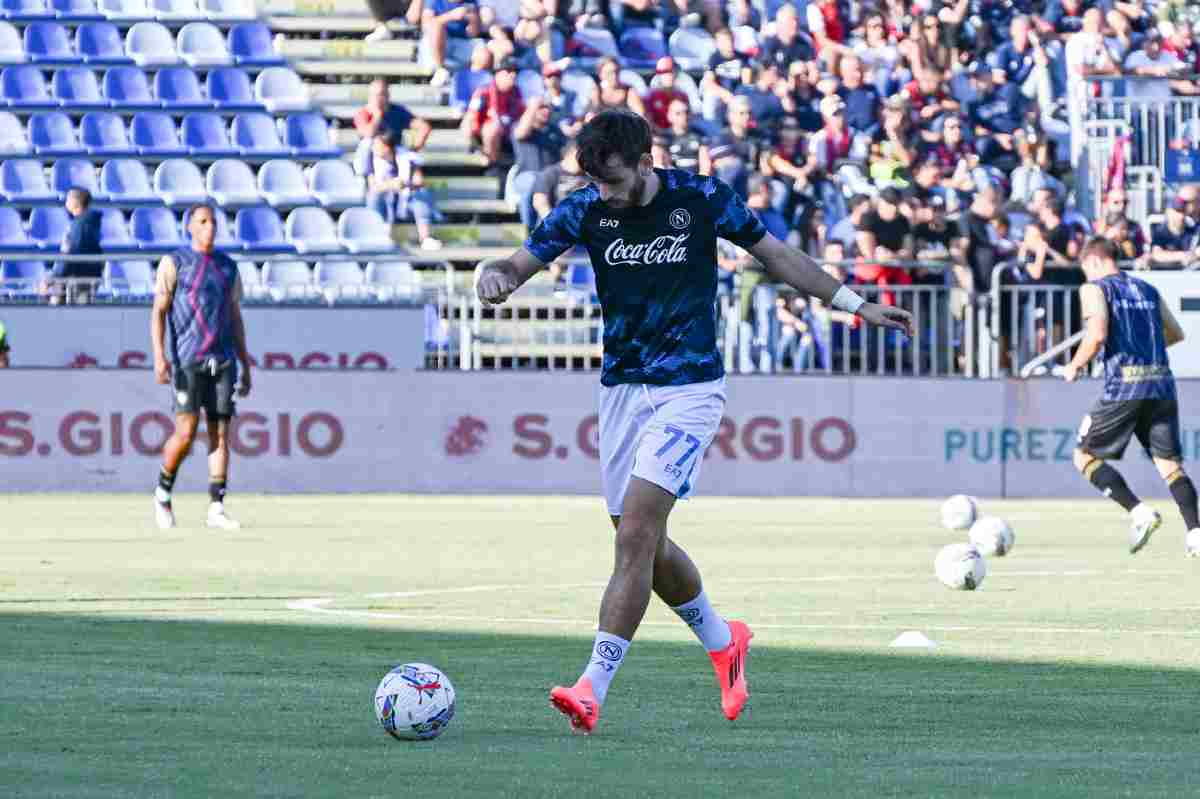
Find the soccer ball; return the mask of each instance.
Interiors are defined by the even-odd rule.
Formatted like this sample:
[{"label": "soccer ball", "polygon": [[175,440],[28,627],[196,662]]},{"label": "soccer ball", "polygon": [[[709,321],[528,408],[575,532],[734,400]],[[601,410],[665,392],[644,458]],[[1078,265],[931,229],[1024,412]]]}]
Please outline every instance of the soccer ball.
[{"label": "soccer ball", "polygon": [[960,494],[951,497],[943,503],[941,510],[941,517],[942,523],[948,530],[968,530],[976,520],[978,510],[976,501],[970,496]]},{"label": "soccer ball", "polygon": [[455,691],[450,681],[439,669],[425,663],[410,663],[395,667],[382,679],[375,693],[375,714],[383,729],[398,740],[431,740],[443,733],[455,714]]},{"label": "soccer ball", "polygon": [[938,578],[944,585],[955,590],[975,590],[982,584],[987,572],[986,562],[978,550],[969,543],[958,543],[944,546],[935,559],[935,571]]},{"label": "soccer ball", "polygon": [[969,540],[983,555],[1003,557],[1011,550],[1015,542],[1015,537],[1012,530],[1006,522],[996,517],[983,517],[973,524],[969,532]]}]

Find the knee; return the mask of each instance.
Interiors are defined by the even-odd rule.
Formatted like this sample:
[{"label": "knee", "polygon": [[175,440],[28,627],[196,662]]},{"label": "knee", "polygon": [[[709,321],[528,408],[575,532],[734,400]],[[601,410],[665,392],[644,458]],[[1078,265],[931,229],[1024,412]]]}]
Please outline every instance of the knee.
[{"label": "knee", "polygon": [[626,567],[641,564],[651,564],[661,543],[662,535],[658,525],[654,520],[626,512],[621,518],[616,537],[616,546],[618,566]]},{"label": "knee", "polygon": [[1103,462],[1092,454],[1082,449],[1075,449],[1073,455],[1073,462],[1077,470],[1082,474],[1088,476],[1089,466],[1094,463],[1099,464]]}]

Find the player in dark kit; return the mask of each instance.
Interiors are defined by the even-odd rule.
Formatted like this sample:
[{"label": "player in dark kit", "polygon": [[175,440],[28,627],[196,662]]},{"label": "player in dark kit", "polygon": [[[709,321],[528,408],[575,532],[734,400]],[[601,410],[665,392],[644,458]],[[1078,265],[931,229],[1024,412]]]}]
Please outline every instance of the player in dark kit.
[{"label": "player in dark kit", "polygon": [[242,289],[236,264],[226,255],[214,251],[215,213],[211,206],[200,204],[190,210],[188,228],[192,245],[163,257],[157,269],[155,299],[150,323],[157,383],[172,383],[176,424],[174,433],[164,446],[162,466],[155,494],[155,519],[161,530],[175,527],[171,494],[179,467],[188,454],[197,433],[200,409],[205,411],[209,450],[208,460],[210,503],[207,516],[207,527],[231,530],[241,526],[226,514],[224,507],[229,461],[228,434],[230,420],[235,413],[234,394],[241,363],[241,380],[235,392],[245,398],[251,387],[250,362],[240,304]]},{"label": "player in dark kit", "polygon": [[1074,457],[1075,466],[1095,487],[1131,513],[1130,554],[1142,549],[1162,523],[1160,514],[1135,496],[1119,472],[1105,461],[1120,459],[1134,434],[1149,453],[1178,506],[1189,532],[1185,545],[1190,556],[1200,555],[1191,532],[1200,529],[1196,489],[1183,468],[1179,417],[1175,381],[1168,362],[1167,348],[1183,340],[1185,334],[1154,286],[1118,270],[1119,250],[1114,242],[1098,237],[1088,242],[1081,254],[1083,269],[1089,282],[1080,287],[1081,307],[1087,324],[1085,337],[1063,374],[1068,382],[1074,381],[1097,354],[1103,352],[1104,388],[1102,397],[1081,422]]},{"label": "player in dark kit", "polygon": [[911,317],[903,310],[869,303],[824,273],[809,257],[773,238],[729,186],[714,178],[652,167],[650,126],[640,117],[621,110],[601,113],[583,127],[576,142],[580,167],[593,182],[562,200],[513,256],[480,264],[476,290],[484,304],[502,303],[526,281],[577,243],[586,246],[593,265],[604,324],[599,426],[602,481],[609,514],[616,529],[616,563],[601,604],[599,628],[588,665],[574,686],[553,688],[550,702],[570,719],[573,728],[586,733],[594,729],[611,682],[646,611],[652,590],[692,629],[709,654],[721,688],[723,713],[735,720],[747,701],[746,661],[751,633],[745,622],[727,621],[712,608],[697,569],[684,550],[667,535],[667,520],[675,501],[693,493],[705,451],[719,427],[725,404],[725,377],[716,343],[717,237],[724,238],[749,250],[775,279],[873,323],[911,332]]}]

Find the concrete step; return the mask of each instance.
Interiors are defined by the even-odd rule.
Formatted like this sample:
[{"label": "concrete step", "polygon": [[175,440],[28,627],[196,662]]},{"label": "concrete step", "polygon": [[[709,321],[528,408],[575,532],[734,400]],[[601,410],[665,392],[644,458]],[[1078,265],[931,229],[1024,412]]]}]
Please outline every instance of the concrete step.
[{"label": "concrete step", "polygon": [[[274,33],[295,34],[318,34],[329,33],[352,36],[357,35],[364,36],[375,28],[377,24],[371,16],[286,16],[268,16],[265,21]],[[398,29],[389,24],[389,29],[396,30]]]},{"label": "concrete step", "polygon": [[[309,83],[309,89],[312,102],[323,107],[334,106],[349,106],[355,111],[368,100],[370,80],[351,83]],[[390,86],[390,97],[392,102],[410,107],[415,106],[445,106],[448,96],[445,89],[430,86],[426,83],[397,83]]]},{"label": "concrete step", "polygon": [[[461,120],[462,114],[454,108],[443,105],[438,105],[404,104],[414,115],[425,119],[434,124],[451,125],[457,125]],[[361,108],[361,104],[316,104],[328,118],[342,120],[348,125],[357,111]]]},{"label": "concrete step", "polygon": [[409,40],[393,40],[369,43],[359,38],[317,39],[304,39],[277,37],[276,48],[280,55],[292,60],[355,60],[367,62],[415,62],[417,51],[417,42]]},{"label": "concrete step", "polygon": [[[457,129],[435,129],[422,152],[424,163],[427,170],[439,167],[470,167],[482,169],[487,165],[481,154],[467,152],[462,136]],[[334,135],[334,142],[345,154],[350,155],[354,153],[361,139],[353,128],[339,128]]]},{"label": "concrete step", "polygon": [[[521,245],[525,239],[525,230],[523,224],[507,224],[479,225],[474,226],[447,224],[433,226],[433,235],[444,243],[447,248],[507,248],[512,249]],[[394,239],[401,242],[411,242],[417,239],[416,227],[412,225],[394,225],[392,234]]]},{"label": "concrete step", "polygon": [[484,176],[442,177],[431,177],[426,175],[426,184],[435,194],[439,199],[460,201],[467,200],[495,200],[497,195],[498,179],[494,177]]},{"label": "concrete step", "polygon": [[400,60],[389,61],[349,59],[333,59],[320,58],[308,60],[292,60],[291,66],[299,75],[307,77],[380,76],[428,80],[434,73],[431,68],[408,61]]},{"label": "concrete step", "polygon": [[[328,17],[370,17],[370,12],[365,0],[259,0],[258,9],[259,16],[290,16],[323,18]],[[405,24],[404,28],[412,28]]]}]

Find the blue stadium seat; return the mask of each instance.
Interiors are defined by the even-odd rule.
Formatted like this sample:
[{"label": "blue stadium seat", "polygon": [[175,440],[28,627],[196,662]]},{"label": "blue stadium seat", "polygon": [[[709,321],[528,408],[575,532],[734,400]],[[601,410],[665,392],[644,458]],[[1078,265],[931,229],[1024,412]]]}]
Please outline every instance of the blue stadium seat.
[{"label": "blue stadium seat", "polygon": [[29,221],[29,238],[33,246],[41,250],[59,251],[64,238],[69,228],[71,218],[65,209],[59,206],[38,206],[32,209]]},{"label": "blue stadium seat", "polygon": [[228,131],[222,118],[217,113],[190,113],[183,118],[181,128],[181,137],[190,154],[214,157],[216,158],[237,156],[240,152],[230,144]]},{"label": "blue stadium seat", "polygon": [[74,66],[55,70],[52,80],[52,91],[62,106],[74,109],[105,108],[110,105],[103,97],[95,72],[86,67]]},{"label": "blue stadium seat", "polygon": [[94,0],[50,0],[48,6],[58,19],[77,23],[83,21],[105,19],[99,11]]},{"label": "blue stadium seat", "polygon": [[477,70],[463,69],[455,73],[450,92],[450,101],[452,106],[460,111],[465,110],[469,103],[475,91],[491,82],[492,76],[490,72],[485,70]]},{"label": "blue stadium seat", "polygon": [[256,21],[236,24],[230,28],[228,35],[228,48],[238,66],[268,66],[285,65],[285,60],[275,51],[274,38],[270,30],[264,23]]},{"label": "blue stadium seat", "polygon": [[188,154],[188,149],[180,141],[178,131],[172,118],[165,112],[138,112],[132,119],[130,127],[131,141],[140,156],[150,155],[162,157],[180,156]]},{"label": "blue stadium seat", "polygon": [[275,252],[294,252],[294,247],[287,242],[282,221],[276,211],[263,205],[238,211],[235,220],[235,233],[246,251]]},{"label": "blue stadium seat", "polygon": [[348,261],[317,262],[314,272],[314,282],[322,294],[331,301],[339,299],[359,299],[369,296],[363,271],[356,262]]},{"label": "blue stadium seat", "polygon": [[9,296],[31,296],[39,294],[40,290],[46,279],[47,271],[44,263],[40,261],[2,261],[0,265],[0,291]]},{"label": "blue stadium seat", "polygon": [[106,21],[95,21],[81,24],[76,28],[75,42],[76,50],[86,64],[101,66],[131,65],[132,61],[124,52],[123,40],[116,26]]},{"label": "blue stadium seat", "polygon": [[45,170],[42,162],[25,159],[17,159],[0,162],[0,199],[7,201],[42,202],[58,200],[57,194],[51,190],[46,181]]},{"label": "blue stadium seat", "polygon": [[102,250],[106,252],[115,251],[127,251],[135,249],[136,245],[131,236],[123,212],[116,208],[103,208],[101,212],[101,229],[100,234]]},{"label": "blue stadium seat", "polygon": [[283,159],[269,161],[261,166],[258,173],[258,184],[259,192],[268,203],[275,207],[311,204],[313,198],[304,176],[302,168],[295,162]]},{"label": "blue stadium seat", "polygon": [[208,97],[212,104],[219,109],[238,110],[260,110],[263,106],[254,98],[252,85],[246,72],[242,69],[234,67],[224,67],[209,71],[206,81]]},{"label": "blue stadium seat", "polygon": [[141,207],[133,210],[130,219],[130,226],[133,239],[145,248],[154,248],[171,249],[183,246],[183,239],[179,231],[178,221],[173,211],[160,207]]},{"label": "blue stadium seat", "polygon": [[328,212],[319,208],[306,207],[294,209],[288,216],[286,223],[286,236],[299,254],[336,252],[342,250],[342,245],[338,237],[336,225]]},{"label": "blue stadium seat", "polygon": [[620,59],[620,54],[617,42],[612,33],[607,28],[589,27],[577,31],[572,34],[567,54],[575,57],[587,59],[598,59],[606,56]]},{"label": "blue stadium seat", "polygon": [[158,21],[168,21],[199,20],[205,18],[193,0],[150,0],[150,10]]},{"label": "blue stadium seat", "polygon": [[29,139],[36,154],[42,156],[83,155],[83,150],[78,139],[74,124],[66,114],[59,112],[40,112],[31,115],[28,123]]},{"label": "blue stadium seat", "polygon": [[188,67],[166,67],[158,71],[154,80],[155,95],[165,108],[177,111],[212,109],[213,105],[204,95],[197,74]]},{"label": "blue stadium seat", "polygon": [[34,21],[52,18],[55,14],[47,8],[43,0],[0,0],[0,19],[6,19],[14,21]]},{"label": "blue stadium seat", "polygon": [[265,113],[257,112],[239,113],[234,119],[232,125],[232,137],[234,146],[238,148],[241,154],[248,157],[269,158],[285,157],[291,154],[291,150],[282,144],[274,118]]},{"label": "blue stadium seat", "polygon": [[103,94],[113,107],[125,110],[144,109],[157,109],[162,107],[160,102],[153,97],[146,75],[142,70],[131,66],[116,66],[106,72],[103,79]]},{"label": "blue stadium seat", "polygon": [[371,262],[367,264],[365,278],[368,285],[380,300],[388,300],[396,298],[418,299],[421,294],[421,281],[411,264],[403,262]]},{"label": "blue stadium seat", "polygon": [[247,261],[238,261],[237,266],[242,285],[244,299],[260,299],[266,292],[258,267],[255,263]]},{"label": "blue stadium seat", "polygon": [[73,47],[65,27],[57,22],[42,21],[29,23],[24,30],[24,41],[27,58],[33,63],[44,64],[79,64],[82,60]]},{"label": "blue stadium seat", "polygon": [[142,20],[152,19],[153,15],[146,4],[145,0],[97,0],[98,9],[107,19],[117,21]]},{"label": "blue stadium seat", "polygon": [[313,293],[312,275],[307,264],[300,261],[267,261],[262,267],[262,281],[269,294],[277,300],[288,299],[304,299],[310,297]]},{"label": "blue stadium seat", "polygon": [[270,112],[307,110],[311,106],[307,88],[297,73],[286,67],[267,67],[260,72],[255,82],[255,96]]},{"label": "blue stadium seat", "polygon": [[621,61],[625,66],[636,69],[646,69],[654,67],[658,59],[667,55],[668,49],[661,33],[656,28],[639,26],[626,29],[620,38],[618,48],[621,54]]},{"label": "blue stadium seat", "polygon": [[154,189],[168,205],[190,204],[207,201],[208,197],[204,177],[197,166],[189,160],[176,158],[164,161],[157,167],[154,176]]},{"label": "blue stadium seat", "polygon": [[175,42],[168,29],[160,23],[145,21],[136,23],[130,28],[126,36],[125,45],[126,54],[139,66],[157,66],[178,64],[180,60],[176,51]]},{"label": "blue stadium seat", "polygon": [[390,227],[374,209],[359,207],[344,210],[338,221],[338,234],[345,248],[352,253],[382,251],[391,251],[394,247]]},{"label": "blue stadium seat", "polygon": [[0,73],[0,97],[7,106],[21,108],[56,108],[58,104],[51,96],[41,69],[30,64],[5,67]]},{"label": "blue stadium seat", "polygon": [[100,196],[112,202],[126,205],[152,203],[157,204],[161,201],[152,188],[144,165],[136,159],[124,158],[110,159],[101,167],[100,182]]},{"label": "blue stadium seat", "polygon": [[248,205],[259,205],[262,199],[259,194],[254,173],[245,162],[235,159],[222,159],[215,162],[209,167],[206,180],[206,188],[210,197],[221,206]]},{"label": "blue stadium seat", "polygon": [[117,296],[148,298],[154,294],[155,278],[151,262],[144,260],[105,261],[102,276],[101,292]]},{"label": "blue stadium seat", "polygon": [[0,156],[27,154],[31,152],[31,148],[27,136],[25,127],[16,115],[3,110],[0,114]]},{"label": "blue stadium seat", "polygon": [[7,22],[0,22],[0,65],[22,64],[27,61],[22,38],[18,30],[11,24]]},{"label": "blue stadium seat", "polygon": [[93,164],[90,160],[79,158],[60,158],[55,160],[51,170],[51,187],[59,200],[64,200],[68,190],[75,188],[82,188],[87,190],[95,196],[99,192],[96,170]]},{"label": "blue stadium seat", "polygon": [[712,55],[717,51],[715,40],[704,28],[690,27],[681,27],[671,35],[668,44],[669,52],[680,70],[689,71],[707,69]]},{"label": "blue stadium seat", "polygon": [[220,21],[254,20],[257,16],[254,0],[200,0],[200,8],[209,20]]},{"label": "blue stadium seat", "polygon": [[19,212],[14,208],[6,206],[0,206],[0,251],[14,252],[31,250],[35,246],[26,233]]},{"label": "blue stadium seat", "polygon": [[82,145],[89,154],[113,156],[122,155],[135,155],[136,151],[130,142],[125,124],[121,116],[112,112],[91,112],[84,115],[80,124],[80,130]]},{"label": "blue stadium seat", "polygon": [[351,165],[345,161],[338,159],[317,161],[310,172],[309,183],[312,194],[320,205],[327,208],[343,208],[363,204],[365,192],[362,178],[355,174]]},{"label": "blue stadium seat", "polygon": [[225,38],[217,27],[208,22],[193,22],[185,25],[179,32],[177,39],[177,50],[181,59],[191,67],[208,67],[229,65],[233,63],[233,59],[228,50]]},{"label": "blue stadium seat", "polygon": [[332,144],[328,125],[323,115],[317,112],[306,112],[288,115],[285,127],[285,143],[294,155],[309,158],[338,158],[341,154],[341,150]]}]

